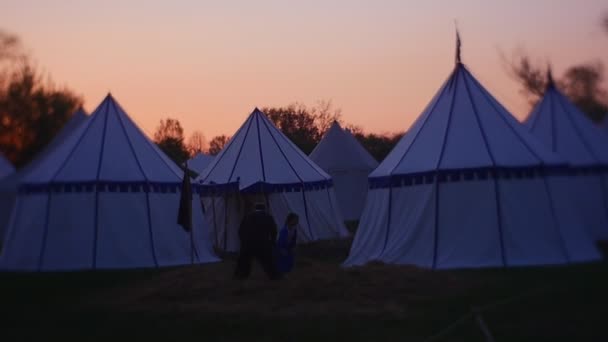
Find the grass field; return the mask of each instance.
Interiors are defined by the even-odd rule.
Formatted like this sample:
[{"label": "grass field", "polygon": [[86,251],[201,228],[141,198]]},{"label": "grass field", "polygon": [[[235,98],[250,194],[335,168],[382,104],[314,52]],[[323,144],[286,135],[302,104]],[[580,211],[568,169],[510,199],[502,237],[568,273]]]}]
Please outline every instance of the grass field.
[{"label": "grass field", "polygon": [[[20,340],[55,337],[71,339],[107,341],[111,339],[164,340],[184,339],[206,341],[424,341],[471,311],[471,307],[497,303],[483,311],[483,318],[496,341],[608,341],[608,263],[601,263],[563,267],[450,271],[432,272],[411,267],[374,264],[362,268],[342,269],[339,265],[348,252],[349,241],[329,241],[300,247],[295,273],[277,282],[268,281],[257,265],[251,278],[245,281],[232,280],[234,257],[228,256],[222,263],[157,270],[32,274],[0,274],[0,308],[4,314],[0,326],[4,337],[16,337]],[[468,318],[436,341],[483,341],[483,335],[475,320]]]}]

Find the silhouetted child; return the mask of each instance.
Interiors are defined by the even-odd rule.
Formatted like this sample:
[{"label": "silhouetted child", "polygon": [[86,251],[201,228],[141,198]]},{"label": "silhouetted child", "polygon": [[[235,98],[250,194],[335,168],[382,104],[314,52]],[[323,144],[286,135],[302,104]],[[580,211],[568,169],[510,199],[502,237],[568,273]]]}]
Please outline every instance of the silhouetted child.
[{"label": "silhouetted child", "polygon": [[293,213],[289,213],[286,220],[285,224],[280,231],[277,243],[277,271],[282,274],[289,273],[293,268],[295,259],[294,256],[294,251],[297,239],[297,226],[299,222],[299,218],[297,214]]}]

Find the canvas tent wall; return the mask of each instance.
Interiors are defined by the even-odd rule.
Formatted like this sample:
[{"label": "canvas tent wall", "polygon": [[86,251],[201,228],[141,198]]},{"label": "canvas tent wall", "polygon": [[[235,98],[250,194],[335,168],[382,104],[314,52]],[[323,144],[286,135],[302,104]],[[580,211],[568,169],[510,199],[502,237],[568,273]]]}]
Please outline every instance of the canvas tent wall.
[{"label": "canvas tent wall", "polygon": [[198,153],[197,155],[192,158],[188,161],[188,165],[189,169],[197,173],[198,174],[202,173],[206,167],[210,164],[214,157],[213,156],[202,153]]},{"label": "canvas tent wall", "polygon": [[530,114],[525,123],[532,133],[546,146],[566,159],[572,168],[572,175],[569,180],[571,196],[575,198],[574,205],[581,217],[585,222],[585,226],[596,240],[608,239],[608,135],[603,132],[557,89],[549,71],[547,88],[543,97]]},{"label": "canvas tent wall", "polygon": [[12,211],[22,177],[30,171],[36,168],[45,155],[49,153],[64,142],[66,138],[80,126],[88,117],[87,113],[80,107],[72,116],[61,129],[53,138],[48,145],[43,148],[35,157],[35,158],[18,171],[4,178],[0,179],[0,251],[1,251],[9,218]]},{"label": "canvas tent wall", "polygon": [[569,263],[599,259],[600,255],[592,240],[568,206],[568,198],[561,193],[554,193],[545,176],[549,173],[560,171],[563,161],[538,143],[525,128],[510,115],[458,61],[453,72],[428,106],[388,156],[370,175],[370,190],[361,221],[345,266],[361,265],[373,260],[389,263],[411,264],[434,269],[496,267]]},{"label": "canvas tent wall", "polygon": [[34,271],[156,267],[191,263],[216,261],[199,205],[194,207],[193,219],[195,227],[193,234],[194,249],[190,249],[192,237],[176,223],[180,194],[182,171],[165,156],[139,129],[109,94],[90,117],[52,151],[42,156],[35,167],[22,176],[16,203],[10,219],[3,252],[0,258],[0,267],[5,270]]},{"label": "canvas tent wall", "polygon": [[368,188],[368,174],[378,166],[377,162],[349,131],[342,129],[338,122],[334,122],[319,143],[311,153],[309,158],[331,176],[341,212],[346,220],[359,220],[363,208]]},{"label": "canvas tent wall", "polygon": [[266,199],[271,213],[280,227],[289,212],[295,212],[300,218],[298,241],[302,242],[343,237],[348,235],[338,208],[330,177],[294,145],[286,136],[281,133],[263,113],[256,108],[223,149],[201,175],[197,179],[208,221],[213,228],[216,244],[219,248],[229,251],[239,250],[238,227],[247,209],[247,199],[251,196],[260,196]]}]

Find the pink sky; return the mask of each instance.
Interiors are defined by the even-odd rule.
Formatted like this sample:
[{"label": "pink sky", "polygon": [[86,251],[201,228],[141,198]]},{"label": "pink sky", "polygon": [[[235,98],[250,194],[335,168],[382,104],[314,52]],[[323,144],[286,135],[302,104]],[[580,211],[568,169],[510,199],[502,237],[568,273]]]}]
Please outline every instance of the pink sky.
[{"label": "pink sky", "polygon": [[458,21],[463,43],[463,61],[493,95],[522,120],[529,109],[517,86],[505,73],[498,51],[511,52],[521,46],[541,61],[550,60],[557,75],[573,64],[600,59],[608,68],[608,35],[602,31],[601,16],[608,11],[608,2],[596,0],[535,0],[487,1],[479,0],[439,1],[233,1],[151,1],[3,0],[0,4],[0,28],[18,34],[39,66],[51,75],[56,84],[67,86],[83,96],[86,110],[93,111],[109,90],[147,134],[152,135],[161,118],[170,117],[179,119],[188,134],[195,130],[201,130],[209,139],[216,134],[233,134],[254,107],[286,105],[296,101],[312,106],[320,99],[331,100],[342,112],[345,121],[378,133],[405,130],[419,114],[451,71],[454,61],[454,18]]}]

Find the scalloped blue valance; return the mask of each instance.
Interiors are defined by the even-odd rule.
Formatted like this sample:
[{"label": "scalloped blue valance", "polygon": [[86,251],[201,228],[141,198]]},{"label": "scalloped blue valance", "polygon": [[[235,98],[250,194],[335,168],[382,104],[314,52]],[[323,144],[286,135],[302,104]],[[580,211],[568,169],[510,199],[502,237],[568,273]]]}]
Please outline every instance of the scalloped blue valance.
[{"label": "scalloped blue valance", "polygon": [[397,175],[369,178],[369,185],[371,189],[378,188],[403,187],[427,184],[467,181],[493,179],[527,179],[548,176],[569,176],[586,175],[608,173],[608,168],[602,166],[584,167],[576,167],[557,166],[555,167],[536,167],[514,168],[482,168],[455,170],[441,170],[424,172],[401,175]]}]

